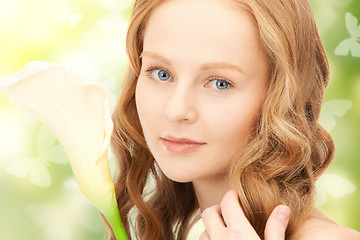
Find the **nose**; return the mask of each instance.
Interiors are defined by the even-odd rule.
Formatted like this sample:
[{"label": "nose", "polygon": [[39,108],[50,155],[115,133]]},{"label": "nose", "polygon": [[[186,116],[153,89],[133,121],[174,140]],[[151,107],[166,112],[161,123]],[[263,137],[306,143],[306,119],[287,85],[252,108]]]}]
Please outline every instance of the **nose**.
[{"label": "nose", "polygon": [[174,87],[173,91],[169,95],[165,110],[165,115],[167,119],[171,122],[182,123],[191,123],[195,121],[197,117],[195,97],[195,93],[191,88],[184,86],[179,85]]}]

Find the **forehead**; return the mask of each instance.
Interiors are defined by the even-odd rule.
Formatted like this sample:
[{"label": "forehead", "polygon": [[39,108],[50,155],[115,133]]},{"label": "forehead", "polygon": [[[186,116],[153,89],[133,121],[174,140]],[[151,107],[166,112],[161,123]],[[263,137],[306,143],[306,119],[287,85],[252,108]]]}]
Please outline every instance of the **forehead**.
[{"label": "forehead", "polygon": [[232,0],[169,0],[165,1],[155,8],[150,17],[147,24],[144,37],[144,51],[150,51],[159,52],[163,55],[169,58],[185,58],[196,61],[203,62],[216,60],[220,61],[222,60],[246,64],[249,61],[256,61],[253,55],[264,55],[259,42],[259,35],[257,25],[253,16],[239,5]]}]

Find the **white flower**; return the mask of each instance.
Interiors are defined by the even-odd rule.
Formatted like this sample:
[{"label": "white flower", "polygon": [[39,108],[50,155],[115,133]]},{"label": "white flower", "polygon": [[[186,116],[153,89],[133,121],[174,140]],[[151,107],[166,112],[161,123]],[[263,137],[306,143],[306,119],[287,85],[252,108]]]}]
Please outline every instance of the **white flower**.
[{"label": "white flower", "polygon": [[42,62],[29,62],[19,72],[0,78],[0,90],[6,94],[16,103],[31,113],[51,129],[62,144],[68,156],[79,187],[86,197],[101,211],[111,224],[118,239],[127,239],[121,223],[113,184],[110,172],[107,150],[113,128],[110,105],[107,93],[103,88],[95,84],[89,85],[83,84],[87,80],[81,75],[67,72],[64,68],[53,64]]}]

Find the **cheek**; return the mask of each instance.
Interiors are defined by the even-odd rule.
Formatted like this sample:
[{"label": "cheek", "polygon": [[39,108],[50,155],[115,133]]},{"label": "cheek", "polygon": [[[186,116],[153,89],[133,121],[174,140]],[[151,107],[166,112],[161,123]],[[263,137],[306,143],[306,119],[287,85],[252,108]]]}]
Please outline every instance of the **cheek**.
[{"label": "cheek", "polygon": [[160,116],[162,112],[161,96],[153,91],[155,90],[151,86],[147,85],[143,78],[142,80],[140,74],[137,85],[136,90],[135,97],[137,109],[141,125],[146,138],[147,133],[152,132],[149,130],[152,130],[159,125],[158,122]]},{"label": "cheek", "polygon": [[249,119],[245,118],[241,115],[242,116],[226,115],[228,116],[223,116],[222,119],[215,123],[214,122],[213,130],[214,132],[213,136],[217,138],[223,143],[224,148],[229,148],[239,144],[240,142],[244,142],[248,135],[249,135],[250,131],[249,132],[250,126]]},{"label": "cheek", "polygon": [[[227,105],[218,106],[216,110],[208,108],[205,113],[208,117],[209,121],[207,125],[207,129],[212,132],[212,136],[217,139],[224,143],[223,145],[227,148],[231,146],[233,147],[243,145],[239,143],[246,143],[249,136],[253,134],[256,124],[259,113],[259,108],[257,104],[254,105],[250,104],[243,104],[239,101],[232,101],[232,104]],[[234,104],[234,102],[240,102],[241,104]]]},{"label": "cheek", "polygon": [[137,83],[135,95],[135,98],[137,110],[140,122],[143,129],[146,125],[149,119],[149,116],[151,116],[149,113],[149,106],[150,101],[148,101],[149,97],[150,97],[148,92],[146,90],[146,86],[143,85],[141,79],[139,78]]}]

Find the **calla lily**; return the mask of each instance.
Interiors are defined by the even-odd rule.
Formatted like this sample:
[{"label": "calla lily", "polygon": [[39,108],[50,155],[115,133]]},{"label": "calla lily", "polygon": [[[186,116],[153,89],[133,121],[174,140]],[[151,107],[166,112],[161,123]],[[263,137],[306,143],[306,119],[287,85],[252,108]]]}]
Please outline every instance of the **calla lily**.
[{"label": "calla lily", "polygon": [[113,125],[109,100],[106,91],[98,85],[84,85],[84,77],[77,74],[71,74],[61,67],[53,64],[42,62],[29,62],[19,72],[0,78],[0,90],[16,103],[35,116],[52,130],[63,146],[68,156],[79,187],[84,194],[105,217],[109,222],[118,240],[127,239],[125,231],[122,225],[118,209],[114,187],[110,172],[107,150],[110,142]]}]

